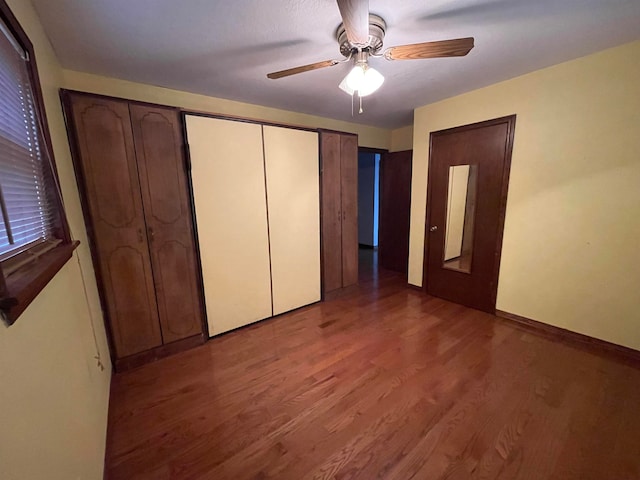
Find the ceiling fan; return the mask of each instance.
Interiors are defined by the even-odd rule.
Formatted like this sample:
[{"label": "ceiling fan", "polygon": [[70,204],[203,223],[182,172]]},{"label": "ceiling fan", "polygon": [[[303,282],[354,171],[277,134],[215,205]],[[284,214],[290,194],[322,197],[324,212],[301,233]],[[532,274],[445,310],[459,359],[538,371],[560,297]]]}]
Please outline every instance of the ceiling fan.
[{"label": "ceiling fan", "polygon": [[378,89],[384,81],[384,77],[376,70],[368,65],[369,57],[383,57],[387,60],[405,60],[463,56],[467,55],[474,46],[474,38],[470,37],[397,46],[382,50],[386,27],[384,19],[369,12],[369,0],[337,0],[338,5],[343,22],[338,28],[336,34],[343,60],[328,60],[271,73],[266,76],[271,79],[277,79],[322,68],[333,66],[353,60],[354,67],[338,86],[352,97],[356,92],[360,98],[369,95]]}]

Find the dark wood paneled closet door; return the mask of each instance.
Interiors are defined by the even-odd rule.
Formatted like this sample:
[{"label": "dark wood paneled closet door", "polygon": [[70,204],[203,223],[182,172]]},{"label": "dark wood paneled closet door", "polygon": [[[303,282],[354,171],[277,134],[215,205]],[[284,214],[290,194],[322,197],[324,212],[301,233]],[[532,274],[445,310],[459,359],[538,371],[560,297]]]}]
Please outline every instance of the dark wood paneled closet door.
[{"label": "dark wood paneled closet door", "polygon": [[322,180],[322,238],[324,291],[329,292],[342,287],[342,220],[341,197],[340,150],[340,135],[335,133],[327,133],[323,132],[321,136]]},{"label": "dark wood paneled closet door", "polygon": [[357,202],[358,188],[358,136],[335,132],[321,131],[322,184],[322,216],[323,288],[325,293],[358,283],[358,224],[357,216],[358,206]]},{"label": "dark wood paneled closet door", "polygon": [[106,306],[112,329],[113,342],[119,358],[147,350],[162,344],[162,340],[153,281],[142,202],[129,114],[129,108],[127,102],[80,96],[72,98],[75,127],[87,202],[90,212],[90,223],[102,281]]},{"label": "dark wood paneled closet door", "polygon": [[131,104],[130,109],[147,230],[160,320],[164,344],[202,333],[200,309],[198,292],[194,240],[190,219],[191,213],[187,189],[179,115],[175,109],[153,107]]},{"label": "dark wood paneled closet door", "polygon": [[358,137],[354,135],[341,135],[341,188],[342,210],[342,283],[344,287],[358,283],[358,197]]}]

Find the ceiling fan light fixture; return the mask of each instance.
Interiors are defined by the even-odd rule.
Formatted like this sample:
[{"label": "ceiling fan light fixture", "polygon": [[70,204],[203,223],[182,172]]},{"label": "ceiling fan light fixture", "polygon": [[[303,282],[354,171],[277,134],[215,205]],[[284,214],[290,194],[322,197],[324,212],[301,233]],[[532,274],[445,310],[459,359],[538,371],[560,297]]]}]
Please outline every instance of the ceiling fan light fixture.
[{"label": "ceiling fan light fixture", "polygon": [[378,90],[384,82],[384,78],[382,74],[375,69],[370,67],[365,63],[359,63],[346,75],[339,85],[339,88],[346,92],[347,94],[352,95],[357,91],[360,98],[371,94]]}]

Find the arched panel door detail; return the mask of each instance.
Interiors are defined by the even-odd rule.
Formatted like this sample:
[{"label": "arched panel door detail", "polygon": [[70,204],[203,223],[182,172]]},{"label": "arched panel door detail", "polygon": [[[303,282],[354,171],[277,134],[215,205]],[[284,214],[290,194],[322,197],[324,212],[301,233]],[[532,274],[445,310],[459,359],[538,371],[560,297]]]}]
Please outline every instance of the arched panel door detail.
[{"label": "arched panel door detail", "polygon": [[103,301],[111,328],[116,357],[127,357],[161,345],[163,341],[160,326],[143,208],[128,103],[124,101],[74,94],[72,104],[77,150],[76,166],[84,184],[84,205],[88,217],[99,279],[103,292]]},{"label": "arched panel door detail", "polygon": [[138,165],[154,280],[158,301],[158,310],[165,344],[201,333],[202,326],[199,306],[195,249],[183,151],[179,114],[175,109],[132,104],[130,108],[133,133]]}]

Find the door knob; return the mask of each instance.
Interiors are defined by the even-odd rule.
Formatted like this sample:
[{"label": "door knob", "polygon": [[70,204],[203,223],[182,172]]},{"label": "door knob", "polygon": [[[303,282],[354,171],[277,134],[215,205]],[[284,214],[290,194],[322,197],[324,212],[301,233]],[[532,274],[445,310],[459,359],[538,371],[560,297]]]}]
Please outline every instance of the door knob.
[{"label": "door knob", "polygon": [[430,228],[430,232],[434,232],[437,231],[438,227],[436,226],[431,226]]}]

